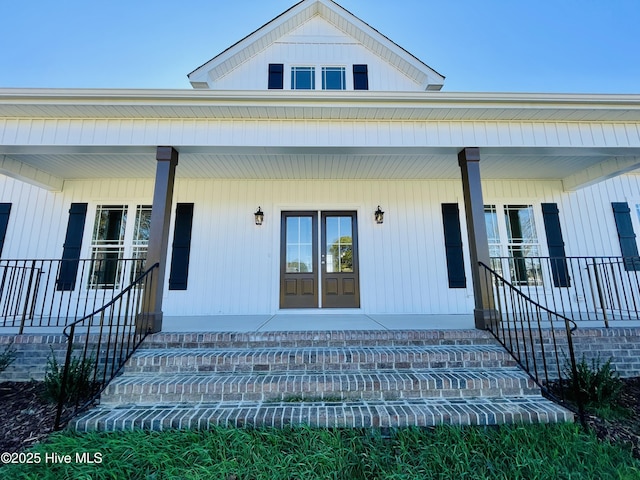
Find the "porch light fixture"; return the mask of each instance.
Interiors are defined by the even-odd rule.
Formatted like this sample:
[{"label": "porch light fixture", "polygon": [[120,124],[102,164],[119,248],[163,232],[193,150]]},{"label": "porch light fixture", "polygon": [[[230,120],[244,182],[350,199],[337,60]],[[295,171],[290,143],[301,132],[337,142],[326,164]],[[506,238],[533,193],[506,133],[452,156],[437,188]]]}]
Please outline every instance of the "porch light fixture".
[{"label": "porch light fixture", "polygon": [[255,219],[255,224],[259,226],[260,226],[263,224],[264,218],[264,214],[261,210],[261,207],[259,206],[257,211],[254,213]]},{"label": "porch light fixture", "polygon": [[377,224],[382,224],[384,219],[384,213],[381,209],[379,205],[376,211],[374,213],[375,220]]}]

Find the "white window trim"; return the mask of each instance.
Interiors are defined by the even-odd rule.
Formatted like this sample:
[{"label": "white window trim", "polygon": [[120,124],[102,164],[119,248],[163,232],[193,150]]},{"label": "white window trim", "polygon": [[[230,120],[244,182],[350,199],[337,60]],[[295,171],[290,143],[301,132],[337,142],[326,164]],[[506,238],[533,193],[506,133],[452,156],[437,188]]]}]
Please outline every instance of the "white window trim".
[{"label": "white window trim", "polygon": [[[125,200],[127,201],[109,199],[92,202],[90,210],[92,217],[87,216],[87,220],[85,226],[84,242],[83,251],[87,253],[82,258],[93,259],[94,247],[94,235],[96,224],[96,215],[100,207],[105,206],[124,206],[127,217],[123,241],[123,254],[121,258],[128,259],[132,259],[134,248],[133,240],[138,206],[152,206],[149,199]],[[89,278],[83,281],[84,288],[88,291],[94,291],[97,289],[90,286]],[[129,278],[124,276],[130,273],[128,271],[121,274],[121,277],[126,284]],[[119,289],[128,285],[118,285]]]},{"label": "white window trim", "polygon": [[[485,199],[484,206],[491,206],[495,207],[498,232],[500,243],[495,245],[499,245],[501,257],[509,257],[509,246],[512,245],[508,240],[508,231],[504,216],[505,207],[509,205],[526,205],[532,207],[533,219],[536,231],[538,254],[539,257],[548,257],[548,247],[546,241],[546,232],[544,228],[544,220],[542,216],[541,203],[539,200],[533,201],[531,200],[511,199],[489,200]],[[532,289],[543,289],[549,280],[545,274],[543,267],[542,281],[540,285],[536,285],[520,284],[512,279],[510,272],[503,272],[504,277],[517,287],[526,287]]]}]

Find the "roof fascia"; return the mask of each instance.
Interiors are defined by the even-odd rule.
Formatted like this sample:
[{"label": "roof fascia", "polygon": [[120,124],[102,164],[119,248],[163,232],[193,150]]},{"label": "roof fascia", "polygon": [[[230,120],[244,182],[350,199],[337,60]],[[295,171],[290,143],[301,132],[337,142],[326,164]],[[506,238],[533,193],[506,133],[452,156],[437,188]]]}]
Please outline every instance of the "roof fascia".
[{"label": "roof fascia", "polygon": [[[565,111],[568,115],[581,111],[637,112],[640,117],[640,94],[559,94],[428,92],[361,92],[357,95],[348,95],[332,92],[295,92],[184,90],[150,90],[44,89],[0,89],[0,117],[10,118],[30,116],[3,113],[4,107],[20,110],[30,107],[46,107],[46,114],[40,116],[49,118],[68,110],[73,111],[73,116],[79,118],[92,116],[96,107],[134,107],[140,116],[154,118],[162,107],[189,107],[193,109],[211,107],[258,106],[280,108],[291,108],[292,113],[297,107],[316,108],[376,108],[389,111],[391,116],[395,109],[448,109],[476,111],[507,110],[530,111],[537,121],[544,121],[544,111]],[[87,110],[86,115],[81,114],[83,109]],[[563,119],[555,117],[555,122]]]}]

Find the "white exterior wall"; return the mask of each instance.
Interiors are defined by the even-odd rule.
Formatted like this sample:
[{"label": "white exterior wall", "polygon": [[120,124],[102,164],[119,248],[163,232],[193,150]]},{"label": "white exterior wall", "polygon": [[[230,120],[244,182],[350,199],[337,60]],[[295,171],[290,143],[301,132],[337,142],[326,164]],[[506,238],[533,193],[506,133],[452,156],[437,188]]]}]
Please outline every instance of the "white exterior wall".
[{"label": "white exterior wall", "polygon": [[347,90],[353,90],[353,64],[367,64],[369,73],[369,90],[386,91],[423,91],[420,86],[380,57],[346,34],[319,17],[313,17],[302,25],[238,67],[228,74],[215,81],[213,88],[221,90],[267,90],[268,80],[268,64],[273,63],[284,63],[284,90],[291,89],[290,70],[292,66],[315,66],[317,75],[316,90],[321,90],[320,71],[322,66],[344,66],[346,70]]},{"label": "white exterior wall", "polygon": [[[459,180],[434,180],[392,181],[250,180],[178,179],[173,201],[195,203],[188,291],[166,291],[164,311],[168,315],[244,314],[267,314],[278,312],[279,294],[280,212],[284,210],[356,210],[358,214],[361,308],[364,313],[471,313],[473,304],[461,184]],[[0,177],[0,201],[13,203],[2,258],[61,258],[69,207],[72,202],[87,202],[89,206],[83,241],[82,257],[88,259],[96,205],[104,204],[151,204],[153,180],[96,180],[66,181],[63,192],[52,193],[9,178]],[[611,201],[629,201],[636,230],[640,235],[640,223],[634,207],[640,203],[640,175],[626,175],[574,192],[563,192],[561,181],[490,180],[484,183],[485,204],[533,204],[542,256],[547,254],[540,202],[558,202],[567,256],[620,255],[620,249],[611,207]],[[456,203],[460,205],[467,278],[467,289],[448,289],[440,203]],[[261,228],[254,225],[253,213],[259,204],[265,213],[265,223]],[[385,212],[384,225],[375,225],[372,213],[379,204]]]}]

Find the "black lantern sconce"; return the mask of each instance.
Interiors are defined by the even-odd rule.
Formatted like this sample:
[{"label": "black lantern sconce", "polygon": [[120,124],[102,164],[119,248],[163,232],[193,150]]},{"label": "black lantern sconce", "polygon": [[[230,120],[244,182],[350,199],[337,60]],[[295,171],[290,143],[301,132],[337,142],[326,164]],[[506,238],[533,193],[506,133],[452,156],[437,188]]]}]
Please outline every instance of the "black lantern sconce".
[{"label": "black lantern sconce", "polygon": [[382,224],[384,220],[384,213],[381,209],[379,205],[377,209],[374,213],[374,217],[377,224]]},{"label": "black lantern sconce", "polygon": [[260,226],[263,224],[264,218],[264,214],[261,210],[261,207],[259,206],[257,211],[254,213],[255,219],[255,224],[259,226]]}]

